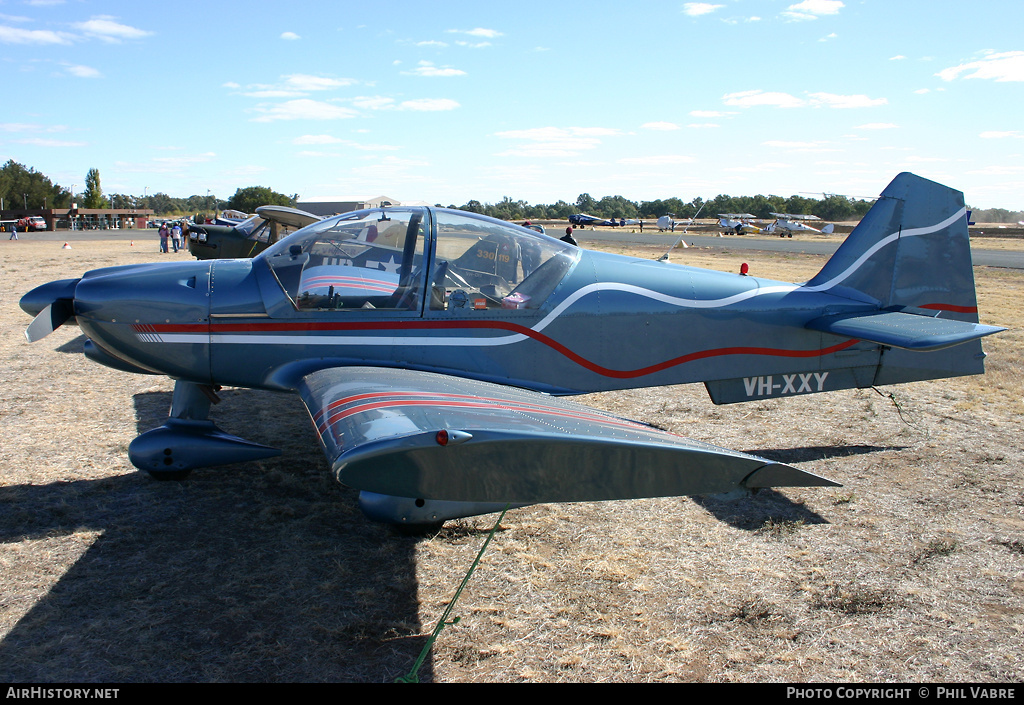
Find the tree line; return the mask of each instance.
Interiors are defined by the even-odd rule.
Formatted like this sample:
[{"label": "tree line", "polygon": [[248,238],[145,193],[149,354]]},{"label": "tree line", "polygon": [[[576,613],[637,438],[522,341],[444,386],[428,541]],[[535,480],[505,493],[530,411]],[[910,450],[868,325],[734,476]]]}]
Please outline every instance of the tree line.
[{"label": "tree line", "polygon": [[217,210],[233,209],[252,214],[260,205],[276,205],[293,206],[299,195],[288,196],[260,186],[240,188],[226,201],[212,194],[190,196],[186,198],[174,197],[164,193],[137,195],[117,193],[107,194],[103,192],[99,169],[90,169],[85,176],[84,189],[72,195],[71,189],[55,183],[42,173],[9,159],[0,170],[0,196],[4,209],[67,209],[75,201],[81,208],[152,209],[156,215],[195,213],[213,213]]},{"label": "tree line", "polygon": [[[716,217],[718,213],[749,213],[757,218],[768,219],[772,212],[815,215],[827,221],[859,220],[867,211],[873,202],[826,194],[820,199],[797,196],[784,197],[772,195],[742,196],[719,195],[705,202],[700,196],[688,202],[675,198],[646,201],[633,201],[619,195],[596,198],[584,192],[572,204],[560,199],[552,204],[532,204],[505,196],[498,204],[471,200],[460,206],[452,204],[448,207],[482,214],[509,221],[534,220],[565,220],[570,215],[581,212],[603,218],[652,219],[671,214],[674,218]],[[150,209],[157,215],[196,213],[208,214],[228,208],[248,213],[263,205],[295,206],[299,194],[289,196],[261,186],[239,187],[231,198],[223,200],[212,194],[174,197],[164,193],[137,195],[115,193],[107,195],[103,193],[98,169],[90,169],[85,178],[85,189],[74,196],[80,206],[87,208]],[[0,196],[6,209],[29,208],[69,208],[72,202],[71,190],[56,184],[43,174],[10,159],[0,170]],[[974,222],[1015,223],[1024,219],[1024,212],[997,208],[973,211]]]},{"label": "tree line", "polygon": [[874,202],[866,200],[857,200],[837,195],[825,195],[821,200],[797,196],[783,197],[774,195],[740,196],[719,195],[707,201],[699,197],[687,202],[677,198],[660,199],[649,201],[632,201],[621,196],[607,196],[597,199],[584,192],[571,204],[561,200],[551,205],[533,205],[506,197],[500,203],[490,204],[472,200],[461,206],[449,206],[507,220],[538,219],[565,219],[572,214],[582,212],[602,218],[630,219],[634,218],[654,220],[665,214],[680,219],[699,217],[715,217],[720,213],[748,213],[757,218],[769,219],[772,212],[817,216],[828,221],[859,220]]}]

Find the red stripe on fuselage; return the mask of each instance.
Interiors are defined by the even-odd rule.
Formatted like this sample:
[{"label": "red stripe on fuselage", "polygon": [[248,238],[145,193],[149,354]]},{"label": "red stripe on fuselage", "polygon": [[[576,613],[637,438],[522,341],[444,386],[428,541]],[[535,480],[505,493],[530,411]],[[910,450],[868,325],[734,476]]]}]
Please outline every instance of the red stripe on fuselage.
[{"label": "red stripe on fuselage", "polygon": [[616,370],[593,363],[548,336],[521,325],[504,321],[480,321],[320,322],[217,323],[207,324],[165,324],[152,326],[155,332],[180,333],[201,333],[209,331],[211,335],[232,333],[366,331],[393,330],[400,331],[478,329],[505,330],[529,337],[549,347],[583,367],[602,376],[618,379],[631,379],[659,372],[669,368],[697,360],[726,355],[756,355],[799,358],[818,357],[840,351],[860,342],[855,339],[821,349],[791,350],[745,346],[721,348],[695,352],[642,368],[631,370]]},{"label": "red stripe on fuselage", "polygon": [[972,307],[960,306],[949,304],[943,304],[936,303],[932,304],[926,304],[919,307],[923,309],[962,313],[971,313],[978,314],[978,309],[976,306]]}]

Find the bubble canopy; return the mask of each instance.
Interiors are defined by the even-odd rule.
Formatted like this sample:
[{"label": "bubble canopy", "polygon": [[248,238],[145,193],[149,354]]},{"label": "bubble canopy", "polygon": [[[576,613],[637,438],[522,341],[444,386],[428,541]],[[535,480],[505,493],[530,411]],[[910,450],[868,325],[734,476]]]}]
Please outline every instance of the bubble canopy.
[{"label": "bubble canopy", "polygon": [[346,213],[309,225],[271,247],[260,256],[268,263],[282,289],[297,310],[337,312],[341,311],[392,310],[419,312],[509,310],[541,308],[579,257],[578,248],[521,226],[464,211],[424,207],[392,207]]}]

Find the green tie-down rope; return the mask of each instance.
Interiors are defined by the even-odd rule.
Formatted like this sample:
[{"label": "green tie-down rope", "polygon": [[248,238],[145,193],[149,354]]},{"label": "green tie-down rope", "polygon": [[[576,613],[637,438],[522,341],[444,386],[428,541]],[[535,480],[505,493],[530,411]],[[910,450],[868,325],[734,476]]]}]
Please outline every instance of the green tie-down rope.
[{"label": "green tie-down rope", "polygon": [[457,616],[449,622],[447,620],[462,592],[482,558],[491,540],[494,536],[503,518],[510,507],[508,503],[502,511],[474,561],[438,622],[432,634],[427,641],[409,674],[395,678],[395,683],[419,683],[418,672],[437,638],[444,627],[458,623],[461,619]]}]

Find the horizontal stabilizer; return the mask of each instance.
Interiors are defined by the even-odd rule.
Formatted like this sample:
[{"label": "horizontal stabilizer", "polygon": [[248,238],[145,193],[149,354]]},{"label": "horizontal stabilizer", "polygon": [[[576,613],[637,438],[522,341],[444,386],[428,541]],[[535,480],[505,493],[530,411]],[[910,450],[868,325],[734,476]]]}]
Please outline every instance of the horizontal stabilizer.
[{"label": "horizontal stabilizer", "polygon": [[819,317],[807,323],[807,328],[837,335],[915,351],[931,351],[957,345],[1005,330],[1004,328],[902,312],[886,311],[845,314]]}]

